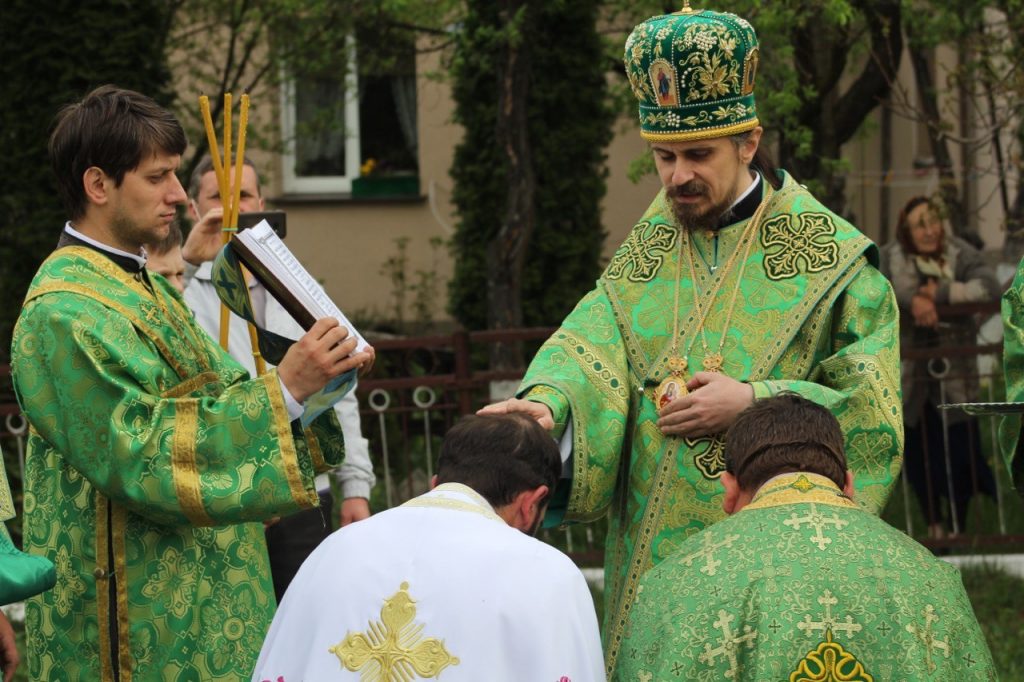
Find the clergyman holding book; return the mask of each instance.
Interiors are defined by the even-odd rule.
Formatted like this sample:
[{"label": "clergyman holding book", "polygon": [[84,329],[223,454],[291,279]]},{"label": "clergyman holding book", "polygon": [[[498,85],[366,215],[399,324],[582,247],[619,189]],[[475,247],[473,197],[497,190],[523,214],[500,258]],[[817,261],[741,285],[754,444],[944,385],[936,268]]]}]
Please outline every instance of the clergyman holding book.
[{"label": "clergyman holding book", "polygon": [[[321,510],[330,511],[335,504],[328,477],[333,477],[343,497],[338,514],[338,525],[342,526],[370,517],[369,498],[375,479],[366,439],[362,436],[355,385],[334,407],[344,435],[345,458],[341,466],[317,477],[317,488],[321,503],[320,508],[297,513],[268,526],[266,535],[276,596],[279,602],[303,560],[332,531],[332,523],[321,515]],[[221,249],[222,211],[216,177],[211,158],[206,155],[193,171],[189,185],[189,213],[195,222],[183,249],[184,258],[196,269],[184,292],[185,301],[195,314],[196,321],[215,339],[219,338],[221,301],[213,281],[212,262]],[[257,325],[283,337],[298,338],[304,332],[299,324],[256,278],[249,275],[245,280]],[[246,321],[232,312],[229,318],[228,353],[255,377],[257,370]],[[244,161],[240,197],[241,214],[263,210],[265,205],[258,172],[247,157]]]},{"label": "clergyman holding book", "polygon": [[188,141],[177,118],[145,95],[107,85],[60,111],[48,149],[68,218],[53,253],[41,265],[30,286],[12,340],[12,373],[18,400],[31,426],[26,452],[24,549],[56,564],[57,586],[29,600],[26,607],[27,667],[33,679],[164,681],[171,670],[188,679],[245,680],[250,674],[275,607],[261,521],[319,504],[314,481],[316,472],[339,464],[343,455],[341,429],[332,410],[301,426],[308,400],[337,378],[372,362],[372,351],[353,353],[357,342],[337,320],[321,319],[289,348],[277,368],[254,380],[195,323],[179,293],[163,278],[147,274],[143,245],[163,240],[186,194],[175,174]]}]

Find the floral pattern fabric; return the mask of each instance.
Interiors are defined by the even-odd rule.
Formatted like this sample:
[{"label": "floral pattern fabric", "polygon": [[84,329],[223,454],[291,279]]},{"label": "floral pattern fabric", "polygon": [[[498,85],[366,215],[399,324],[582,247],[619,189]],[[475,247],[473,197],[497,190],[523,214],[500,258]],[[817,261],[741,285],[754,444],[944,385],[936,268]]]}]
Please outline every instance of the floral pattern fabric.
[{"label": "floral pattern fabric", "polygon": [[794,473],[771,480],[747,507],[684,542],[676,552],[643,577],[625,633],[613,681],[650,680],[843,680],[851,682],[996,679],[991,656],[957,571],[904,534],[846,499],[832,481],[813,474]]},{"label": "floral pattern fabric", "polygon": [[12,364],[16,393],[31,426],[26,460],[25,541],[27,551],[50,558],[57,566],[57,586],[27,603],[27,667],[32,678],[51,680],[113,679],[130,680],[248,680],[275,607],[261,520],[315,505],[314,471],[339,464],[344,445],[333,411],[316,421],[307,435],[289,422],[275,372],[254,381],[195,324],[178,294],[158,278],[151,284],[124,271],[98,252],[78,246],[56,251],[41,267],[32,284],[14,335]]},{"label": "floral pattern fabric", "polygon": [[[518,393],[550,406],[556,422],[573,421],[573,471],[564,520],[585,521],[610,515],[605,552],[605,649],[612,659],[640,576],[671,553],[691,535],[722,519],[720,475],[724,468],[722,436],[695,438],[665,437],[657,427],[656,387],[668,375],[677,281],[676,250],[666,249],[664,239],[654,240],[660,265],[648,281],[636,282],[619,262],[640,262],[635,249],[660,227],[674,230],[674,219],[662,192],[637,225],[643,237],[630,237],[591,293],[585,296],[532,361]],[[744,245],[746,220],[721,229],[715,238],[698,231],[691,234],[699,266],[696,285],[686,276],[679,283],[679,349],[687,349],[689,367],[701,367],[705,353],[696,335],[694,296],[714,289],[720,277],[723,293],[740,288],[730,328],[724,329],[731,295],[705,300],[708,352],[714,352],[723,336],[724,373],[752,385],[756,398],[791,390],[829,408],[843,425],[851,468],[855,471],[861,505],[876,513],[885,505],[901,466],[903,428],[900,395],[898,312],[890,285],[868,260],[877,260],[877,249],[856,229],[826,209],[787,175],[783,187],[768,198],[764,221],[787,226],[787,239],[771,239],[769,248],[753,243],[742,281],[737,281],[739,267],[710,269],[717,237],[720,263]],[[828,260],[803,257],[812,244],[816,253],[829,253]],[[795,266],[790,270],[773,268],[774,259]],[[827,216],[831,227],[824,229],[822,216]]]}]

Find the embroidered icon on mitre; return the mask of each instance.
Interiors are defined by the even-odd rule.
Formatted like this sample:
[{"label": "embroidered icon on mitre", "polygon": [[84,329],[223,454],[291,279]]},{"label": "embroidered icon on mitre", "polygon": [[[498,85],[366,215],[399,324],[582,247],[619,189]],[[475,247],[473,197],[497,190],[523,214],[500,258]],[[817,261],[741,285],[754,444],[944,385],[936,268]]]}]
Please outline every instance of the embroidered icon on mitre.
[{"label": "embroidered icon on mitre", "polygon": [[659,58],[652,61],[648,70],[649,76],[657,98],[658,105],[664,107],[677,107],[679,103],[676,73],[675,69],[667,60]]},{"label": "embroidered icon on mitre", "polygon": [[756,46],[749,50],[744,60],[742,93],[745,97],[753,92],[755,85],[756,72],[759,64],[759,50]]}]

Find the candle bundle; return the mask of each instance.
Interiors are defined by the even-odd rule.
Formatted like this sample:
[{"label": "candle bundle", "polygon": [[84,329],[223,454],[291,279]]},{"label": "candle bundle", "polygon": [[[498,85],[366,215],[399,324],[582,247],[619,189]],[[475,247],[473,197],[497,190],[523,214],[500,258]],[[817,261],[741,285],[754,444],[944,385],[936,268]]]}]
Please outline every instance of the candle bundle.
[{"label": "candle bundle", "polygon": [[[234,158],[234,173],[233,182],[230,174],[232,169],[232,125],[233,113],[231,93],[224,93],[223,154],[222,158],[215,130],[208,96],[202,95],[199,99],[211,157],[223,210],[222,229],[222,242],[227,245],[231,234],[237,230],[241,193],[248,115],[250,102],[248,94],[243,94],[240,99],[240,111],[238,129],[238,138]],[[229,328],[229,310],[222,303],[220,322],[220,345],[224,350],[228,350]],[[265,365],[258,349],[255,329],[249,324],[250,339],[258,373],[262,375],[265,371]]]}]

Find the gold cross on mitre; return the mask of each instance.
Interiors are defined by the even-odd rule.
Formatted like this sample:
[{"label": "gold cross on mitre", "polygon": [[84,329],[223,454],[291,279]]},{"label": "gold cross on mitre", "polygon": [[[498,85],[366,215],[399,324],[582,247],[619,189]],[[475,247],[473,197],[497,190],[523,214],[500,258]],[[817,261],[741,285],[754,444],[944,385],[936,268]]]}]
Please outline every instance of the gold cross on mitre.
[{"label": "gold cross on mitre", "polygon": [[[211,158],[223,210],[222,227],[222,243],[227,244],[232,233],[237,231],[245,153],[246,134],[250,101],[248,94],[243,93],[240,99],[238,137],[234,161],[234,180],[231,179],[232,159],[232,93],[228,92],[223,95],[224,108],[223,143],[224,157],[221,156],[210,109],[209,97],[202,95],[199,99]],[[221,347],[227,352],[229,343],[230,313],[223,301],[221,305],[219,339]],[[255,329],[250,322],[248,326],[252,351],[258,375],[263,375],[266,371],[265,363],[260,353]]]},{"label": "gold cross on mitre", "polygon": [[680,14],[691,14],[697,12],[690,7],[690,0],[684,0],[683,4],[683,8],[677,13]]}]

